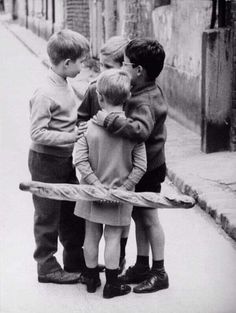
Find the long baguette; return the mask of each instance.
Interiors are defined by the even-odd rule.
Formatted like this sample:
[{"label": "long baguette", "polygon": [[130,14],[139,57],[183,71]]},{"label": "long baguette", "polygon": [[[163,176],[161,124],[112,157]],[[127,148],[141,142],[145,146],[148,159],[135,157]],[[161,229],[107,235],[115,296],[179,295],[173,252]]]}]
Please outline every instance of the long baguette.
[{"label": "long baguette", "polygon": [[53,199],[58,200],[76,201],[80,200],[95,201],[118,201],[122,203],[128,203],[137,206],[141,207],[160,208],[192,208],[195,204],[195,200],[191,197],[184,195],[171,194],[167,195],[161,193],[145,192],[135,193],[137,192],[126,191],[119,189],[103,190],[91,185],[63,184],[59,184],[45,183],[34,181],[29,182],[20,183],[19,188],[23,191],[28,191],[35,195],[40,197]]}]

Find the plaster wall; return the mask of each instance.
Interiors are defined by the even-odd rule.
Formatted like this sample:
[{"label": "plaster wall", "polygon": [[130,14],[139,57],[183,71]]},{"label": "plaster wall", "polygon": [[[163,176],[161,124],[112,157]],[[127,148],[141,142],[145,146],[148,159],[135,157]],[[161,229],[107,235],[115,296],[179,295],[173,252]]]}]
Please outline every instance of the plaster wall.
[{"label": "plaster wall", "polygon": [[159,79],[167,97],[170,109],[170,115],[174,115],[175,118],[190,128],[200,133],[201,115],[201,82],[202,34],[205,29],[209,28],[211,18],[212,0],[202,0],[198,1],[192,0],[172,0],[170,5],[162,6],[155,9],[152,14],[154,35],[157,40],[163,45],[166,52],[166,60],[164,70]]},{"label": "plaster wall", "polygon": [[126,0],[119,0],[121,1],[117,1],[116,16],[116,22],[117,34],[120,35],[124,35],[125,33],[125,19],[124,19],[126,12]]}]

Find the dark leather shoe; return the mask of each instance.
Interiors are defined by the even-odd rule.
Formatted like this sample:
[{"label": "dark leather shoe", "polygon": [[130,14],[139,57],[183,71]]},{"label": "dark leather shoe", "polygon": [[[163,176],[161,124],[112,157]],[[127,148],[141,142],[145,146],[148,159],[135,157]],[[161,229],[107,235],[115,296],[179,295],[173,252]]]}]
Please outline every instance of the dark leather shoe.
[{"label": "dark leather shoe", "polygon": [[130,267],[126,270],[125,274],[120,276],[119,279],[120,282],[126,284],[137,284],[144,281],[146,279],[147,279],[150,269],[149,267],[145,268],[146,269],[141,269],[135,266]]},{"label": "dark leather shoe", "polygon": [[64,284],[75,284],[79,282],[79,275],[75,273],[69,273],[61,269],[62,270],[57,270],[56,272],[50,273],[43,275],[38,275],[38,281],[41,283],[45,283]]},{"label": "dark leather shoe", "polygon": [[86,285],[87,287],[87,292],[92,293],[94,293],[99,286],[101,286],[101,281],[99,277],[93,278],[86,277],[84,274],[81,274],[80,277],[79,282]]},{"label": "dark leather shoe", "polygon": [[165,272],[160,275],[161,274],[150,274],[150,277],[144,281],[140,283],[140,284],[133,288],[133,292],[136,293],[149,293],[164,289],[168,288],[169,286],[169,282],[167,272],[166,274]]},{"label": "dark leather shoe", "polygon": [[119,262],[118,275],[122,274],[125,268],[126,263],[126,259],[124,258]]},{"label": "dark leather shoe", "polygon": [[107,299],[119,296],[122,296],[127,294],[130,293],[131,289],[131,287],[125,284],[116,284],[114,285],[106,283],[103,290],[103,298],[105,298]]}]

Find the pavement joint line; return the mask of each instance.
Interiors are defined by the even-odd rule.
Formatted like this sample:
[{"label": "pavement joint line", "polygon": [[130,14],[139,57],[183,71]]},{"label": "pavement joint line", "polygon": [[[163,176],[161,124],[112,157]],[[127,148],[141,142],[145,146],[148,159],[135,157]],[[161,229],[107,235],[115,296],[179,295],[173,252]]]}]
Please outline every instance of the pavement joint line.
[{"label": "pavement joint line", "polygon": [[[181,175],[176,174],[174,170],[171,166],[168,166],[167,175],[169,179],[179,190],[179,191],[184,193],[194,198],[198,206],[215,220],[216,224],[220,224],[222,228],[232,239],[236,241],[236,220],[231,219],[229,220],[228,216],[230,213],[225,214],[224,212],[218,212],[218,210],[211,207],[206,198],[204,198],[205,193],[199,193],[196,187],[194,187],[194,182],[192,185],[184,180],[186,179],[179,176]],[[11,24],[8,20],[0,20],[0,23],[4,26],[35,56],[38,57],[41,63],[48,68],[50,67],[49,62],[44,58],[40,57],[40,54],[33,49],[17,32],[12,29]],[[236,182],[230,183],[228,184],[220,182],[216,180],[212,180],[207,178],[203,178],[199,176],[203,180],[207,180],[212,182],[216,184],[228,186],[230,185],[234,185]],[[82,99],[83,95],[77,89],[76,93],[79,98]],[[38,36],[31,31],[32,30],[27,29],[27,31],[31,32],[36,37]],[[18,27],[21,27],[25,29],[23,26],[18,25]]]}]

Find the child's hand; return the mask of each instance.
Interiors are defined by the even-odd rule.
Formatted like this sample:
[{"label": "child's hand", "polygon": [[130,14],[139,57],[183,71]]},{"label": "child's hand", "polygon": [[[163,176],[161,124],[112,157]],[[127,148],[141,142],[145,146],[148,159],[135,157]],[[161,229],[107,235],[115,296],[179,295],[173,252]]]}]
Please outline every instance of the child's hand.
[{"label": "child's hand", "polygon": [[129,191],[128,190],[125,186],[121,186],[117,188],[117,189],[125,191]]},{"label": "child's hand", "polygon": [[100,126],[104,126],[104,122],[106,117],[107,117],[108,113],[104,110],[99,110],[97,114],[93,116],[92,121],[93,119],[93,122]]},{"label": "child's hand", "polygon": [[[113,200],[109,200],[103,199],[105,200],[99,200],[95,201],[96,203],[101,204],[115,204],[119,203],[119,201]],[[100,183],[96,182],[96,184],[94,184],[94,186],[104,192],[105,191],[103,190],[108,191],[108,188]]]},{"label": "child's hand", "polygon": [[121,203],[119,201],[115,200],[107,200],[103,199],[105,200],[94,201],[100,204],[116,204]]},{"label": "child's hand", "polygon": [[94,184],[95,187],[103,192],[107,191],[107,189],[100,181],[95,183]]},{"label": "child's hand", "polygon": [[77,127],[76,141],[80,139],[84,134],[84,132],[86,132],[88,125],[87,127],[87,122],[81,122],[79,125],[79,127]]}]

